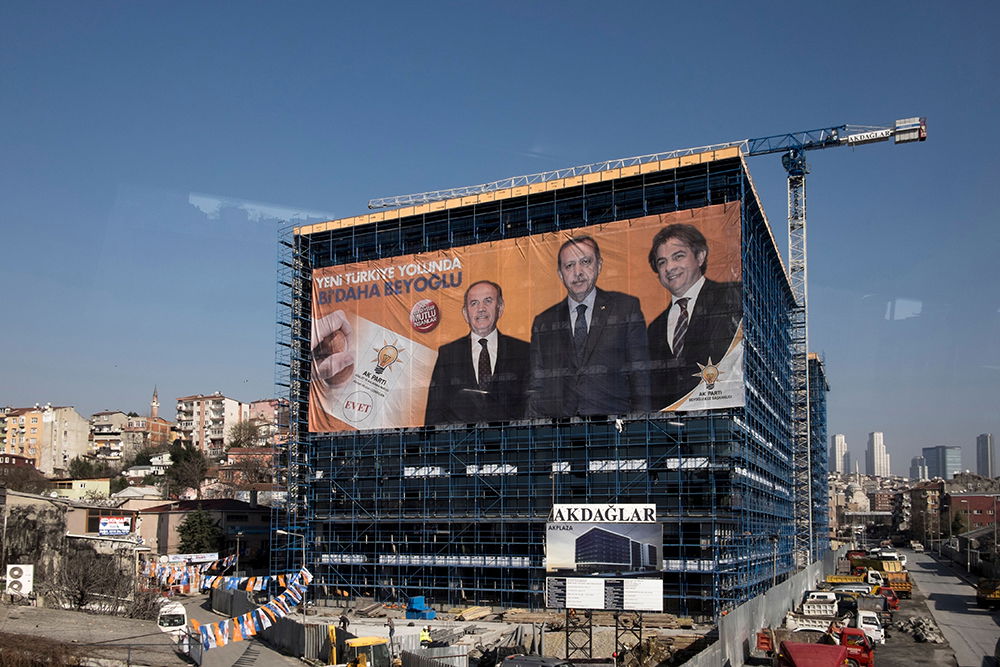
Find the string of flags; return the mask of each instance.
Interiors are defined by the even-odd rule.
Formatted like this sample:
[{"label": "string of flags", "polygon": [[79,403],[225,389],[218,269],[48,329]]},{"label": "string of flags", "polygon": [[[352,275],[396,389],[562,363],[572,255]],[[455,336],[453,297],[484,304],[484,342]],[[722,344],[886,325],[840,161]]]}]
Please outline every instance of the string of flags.
[{"label": "string of flags", "polygon": [[208,571],[223,570],[235,564],[236,555],[232,555],[212,562],[193,565],[187,565],[183,563],[158,563],[152,560],[148,563],[146,573],[150,579],[154,579],[162,586],[192,586],[196,588],[202,588],[204,573]]},{"label": "string of flags", "polygon": [[[202,646],[206,651],[212,648],[221,647],[233,642],[246,640],[273,625],[280,619],[288,615],[302,600],[308,585],[314,576],[304,567],[299,572],[288,576],[278,575],[274,578],[283,582],[287,586],[283,592],[257,608],[239,616],[223,620],[210,624],[200,624],[192,618],[189,622],[195,632],[199,635]],[[239,579],[234,577],[219,577],[216,579]],[[268,577],[249,578],[252,579],[267,579]]]},{"label": "string of flags", "polygon": [[289,582],[293,581],[300,575],[296,574],[289,575],[280,574],[275,576],[242,577],[228,576],[204,576],[201,580],[200,589],[205,590],[210,589],[260,591],[267,589],[272,580],[281,588],[286,588]]}]

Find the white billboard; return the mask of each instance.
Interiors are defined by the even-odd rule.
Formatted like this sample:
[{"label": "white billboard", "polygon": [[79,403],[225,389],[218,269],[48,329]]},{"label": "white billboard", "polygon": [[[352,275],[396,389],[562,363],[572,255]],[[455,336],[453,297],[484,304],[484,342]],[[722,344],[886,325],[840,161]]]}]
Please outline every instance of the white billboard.
[{"label": "white billboard", "polygon": [[99,535],[104,536],[113,536],[128,535],[131,531],[131,517],[123,516],[121,517],[100,517],[99,522]]},{"label": "white billboard", "polygon": [[615,578],[583,577],[547,577],[546,582],[546,607],[553,608],[586,609],[621,611],[640,611],[663,612],[663,580],[658,578],[621,579]]}]

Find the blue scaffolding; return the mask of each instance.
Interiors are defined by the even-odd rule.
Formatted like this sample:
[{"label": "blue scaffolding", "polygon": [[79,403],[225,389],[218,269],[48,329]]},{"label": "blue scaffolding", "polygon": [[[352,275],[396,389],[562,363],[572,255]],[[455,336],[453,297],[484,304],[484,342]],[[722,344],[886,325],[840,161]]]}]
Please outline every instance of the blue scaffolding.
[{"label": "blue scaffolding", "polygon": [[[529,193],[509,190],[484,203],[453,200],[422,212],[351,225],[330,224],[284,231],[279,240],[276,382],[290,398],[289,442],[281,450],[279,473],[288,490],[287,502],[273,511],[273,525],[291,534],[272,537],[272,571],[288,569],[300,560],[305,539],[307,564],[315,574],[318,597],[362,596],[399,603],[419,594],[438,604],[480,604],[543,608],[545,524],[554,503],[654,503],[664,530],[664,610],[707,621],[761,593],[794,569],[791,318],[794,301],[781,259],[742,158],[701,156],[672,168]],[[307,431],[312,269],[703,207],[714,204],[739,204],[741,214],[743,283],[745,407],[624,419],[586,418],[317,434]],[[643,469],[591,466],[591,461],[644,460]],[[567,461],[571,472],[558,472]]]},{"label": "blue scaffolding", "polygon": [[829,523],[829,486],[828,482],[829,460],[829,452],[827,446],[827,406],[826,395],[830,388],[826,377],[824,361],[816,354],[810,353],[808,359],[810,398],[810,439],[812,475],[813,535],[812,560],[821,559],[830,546]]}]

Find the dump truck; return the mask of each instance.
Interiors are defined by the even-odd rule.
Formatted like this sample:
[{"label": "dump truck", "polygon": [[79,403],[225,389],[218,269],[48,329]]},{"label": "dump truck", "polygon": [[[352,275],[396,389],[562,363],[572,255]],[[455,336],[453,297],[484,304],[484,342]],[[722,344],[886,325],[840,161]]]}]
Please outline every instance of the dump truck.
[{"label": "dump truck", "polygon": [[793,631],[812,630],[820,632],[826,632],[831,626],[836,625],[845,627],[849,624],[850,618],[849,614],[840,615],[814,616],[807,615],[792,611],[786,612],[784,624],[785,628]]},{"label": "dump truck", "polygon": [[820,591],[807,591],[804,595],[800,610],[802,614],[813,616],[834,616],[837,612],[837,596],[831,591]]},{"label": "dump truck", "polygon": [[757,632],[756,643],[756,650],[770,657],[775,657],[781,645],[787,643],[801,644],[840,645],[846,649],[846,654],[838,665],[843,665],[844,661],[859,667],[874,667],[874,647],[861,629],[845,627],[832,632],[794,631],[782,628],[767,628]]},{"label": "dump truck", "polygon": [[994,579],[980,579],[977,588],[976,599],[979,606],[987,608],[993,608],[1000,607],[1000,580]]},{"label": "dump truck", "polygon": [[902,599],[910,599],[912,596],[913,585],[906,570],[892,572],[884,572],[885,581],[884,585],[893,589],[898,597]]},{"label": "dump truck", "polygon": [[773,659],[773,666],[778,667],[841,667],[847,662],[847,650],[845,646],[833,645],[803,644],[789,641],[781,642],[779,651]]},{"label": "dump truck", "polygon": [[866,611],[871,611],[877,613],[880,621],[883,626],[891,624],[893,617],[887,598],[880,595],[862,595],[858,596],[842,596],[838,602],[837,611],[837,615],[844,615],[848,614],[855,615],[859,610]]},{"label": "dump truck", "polygon": [[876,570],[868,569],[860,573],[847,575],[828,575],[825,580],[827,584],[852,583],[864,583],[882,586],[885,582],[882,573]]},{"label": "dump truck", "polygon": [[785,628],[792,630],[817,630],[823,632],[827,631],[831,626],[852,627],[862,629],[873,644],[885,644],[884,628],[880,618],[878,612],[866,610],[858,610],[853,613],[849,613],[839,616],[809,616],[793,612],[787,612],[785,618]]},{"label": "dump truck", "polygon": [[852,559],[852,573],[857,573],[868,570],[873,570],[881,573],[890,572],[897,572],[905,570],[905,566],[899,559],[883,558],[874,558]]}]

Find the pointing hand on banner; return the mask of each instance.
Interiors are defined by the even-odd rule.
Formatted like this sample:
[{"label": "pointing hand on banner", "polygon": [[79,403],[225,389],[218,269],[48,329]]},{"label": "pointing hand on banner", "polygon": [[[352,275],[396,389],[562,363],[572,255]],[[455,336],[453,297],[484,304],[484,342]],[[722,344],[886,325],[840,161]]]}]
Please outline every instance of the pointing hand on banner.
[{"label": "pointing hand on banner", "polygon": [[339,387],[347,383],[351,376],[354,362],[353,347],[353,330],[342,310],[338,310],[312,322],[312,353],[314,378],[318,378],[334,388]]}]

